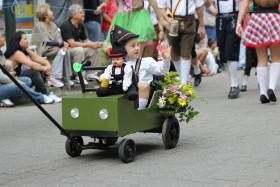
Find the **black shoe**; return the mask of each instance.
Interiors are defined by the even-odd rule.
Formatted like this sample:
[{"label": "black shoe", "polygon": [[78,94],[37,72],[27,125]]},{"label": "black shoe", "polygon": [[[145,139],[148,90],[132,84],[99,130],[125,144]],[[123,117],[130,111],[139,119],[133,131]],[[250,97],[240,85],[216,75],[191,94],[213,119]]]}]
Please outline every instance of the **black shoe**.
[{"label": "black shoe", "polygon": [[269,103],[270,103],[270,101],[265,95],[261,95],[260,98],[260,100],[262,104]]},{"label": "black shoe", "polygon": [[277,99],[273,90],[272,89],[268,89],[267,91],[267,95],[268,95],[270,101],[272,102],[276,102],[277,100]]},{"label": "black shoe", "polygon": [[242,92],[246,92],[247,90],[247,85],[242,85],[240,91]]},{"label": "black shoe", "polygon": [[240,90],[238,86],[236,87],[231,87],[230,90],[228,97],[230,99],[234,99],[239,97]]},{"label": "black shoe", "polygon": [[196,87],[200,85],[202,79],[201,78],[201,74],[197,74],[199,75],[194,75],[194,86]]}]

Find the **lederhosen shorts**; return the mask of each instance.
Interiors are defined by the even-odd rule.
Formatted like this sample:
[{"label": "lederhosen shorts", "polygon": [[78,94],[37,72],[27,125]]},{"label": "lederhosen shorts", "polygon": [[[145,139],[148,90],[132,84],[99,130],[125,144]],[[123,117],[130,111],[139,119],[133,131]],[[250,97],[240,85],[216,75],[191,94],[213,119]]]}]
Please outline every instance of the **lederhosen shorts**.
[{"label": "lederhosen shorts", "polygon": [[188,59],[190,59],[195,36],[195,20],[194,15],[188,15],[186,16],[180,17],[182,16],[176,16],[173,18],[179,21],[179,30],[178,35],[177,37],[173,37],[168,35],[169,44],[172,46],[172,50],[171,54],[172,60],[179,60],[181,56],[182,57]]},{"label": "lederhosen shorts", "polygon": [[239,59],[240,41],[240,37],[238,37],[235,31],[236,31],[236,26],[237,22],[238,12],[234,12],[230,13],[226,13],[218,14],[216,20],[217,45],[219,46],[221,63],[227,63],[227,61],[238,61]]}]

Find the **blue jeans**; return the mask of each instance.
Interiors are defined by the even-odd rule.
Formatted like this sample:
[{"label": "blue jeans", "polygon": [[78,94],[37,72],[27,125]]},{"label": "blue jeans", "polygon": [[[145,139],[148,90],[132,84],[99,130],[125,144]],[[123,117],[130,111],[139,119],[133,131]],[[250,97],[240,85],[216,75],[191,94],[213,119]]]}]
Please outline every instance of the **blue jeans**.
[{"label": "blue jeans", "polygon": [[100,32],[101,32],[100,23],[99,23],[95,21],[89,21],[85,23],[86,29],[87,27],[88,35],[88,36],[91,41],[95,41],[94,42],[99,40]]},{"label": "blue jeans", "polygon": [[216,41],[216,30],[214,26],[205,26],[206,32],[207,34],[207,38],[210,39],[215,39]]},{"label": "blue jeans", "polygon": [[[10,83],[6,84],[0,84],[0,100],[6,99],[10,99],[13,100],[21,96],[22,94],[21,90],[13,83]],[[43,94],[36,92],[31,88],[30,87],[32,83],[30,78],[26,77],[19,77],[18,79],[24,83],[21,84],[25,89],[34,99],[40,103],[42,103],[44,100]]]}]

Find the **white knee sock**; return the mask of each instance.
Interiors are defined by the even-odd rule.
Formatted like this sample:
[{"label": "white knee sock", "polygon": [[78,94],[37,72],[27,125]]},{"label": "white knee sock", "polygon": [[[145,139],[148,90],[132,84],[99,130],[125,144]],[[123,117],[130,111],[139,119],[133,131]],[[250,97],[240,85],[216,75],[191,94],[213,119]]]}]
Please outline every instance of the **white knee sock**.
[{"label": "white knee sock", "polygon": [[275,62],[271,64],[270,69],[270,73],[269,78],[270,76],[269,85],[269,89],[275,90],[277,83],[278,78],[280,73],[280,62]]},{"label": "white knee sock", "polygon": [[257,72],[257,77],[259,85],[260,91],[260,95],[267,95],[267,83],[268,71],[268,67],[258,67],[256,68]]},{"label": "white knee sock", "polygon": [[198,61],[197,64],[194,65],[194,73],[195,75],[199,75],[201,72]]},{"label": "white knee sock", "polygon": [[248,75],[244,75],[243,74],[242,85],[247,85],[248,84],[248,80],[249,76]]},{"label": "white knee sock", "polygon": [[180,74],[181,70],[181,61],[180,60],[178,61],[173,61],[173,63],[177,72]]},{"label": "white knee sock", "polygon": [[139,98],[139,108],[138,109],[140,110],[145,108],[148,102],[148,100],[143,98]]},{"label": "white knee sock", "polygon": [[228,61],[226,67],[227,67],[228,75],[229,73],[230,82],[230,86],[232,87],[236,87],[238,86],[237,73],[237,62],[235,61]]},{"label": "white knee sock", "polygon": [[185,60],[181,59],[181,84],[183,84],[187,83],[187,82],[189,79],[190,70],[191,66],[191,61],[189,60]]}]

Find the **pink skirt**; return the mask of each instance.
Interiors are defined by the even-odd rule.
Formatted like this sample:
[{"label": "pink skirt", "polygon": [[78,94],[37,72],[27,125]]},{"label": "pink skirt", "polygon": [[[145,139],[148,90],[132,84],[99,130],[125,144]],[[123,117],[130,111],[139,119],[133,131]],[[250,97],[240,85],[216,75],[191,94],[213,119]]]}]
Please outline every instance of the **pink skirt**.
[{"label": "pink skirt", "polygon": [[256,14],[252,14],[251,20],[249,22],[244,34],[244,45],[250,47],[261,47],[271,45],[280,44],[280,14],[274,13],[258,13]]}]

